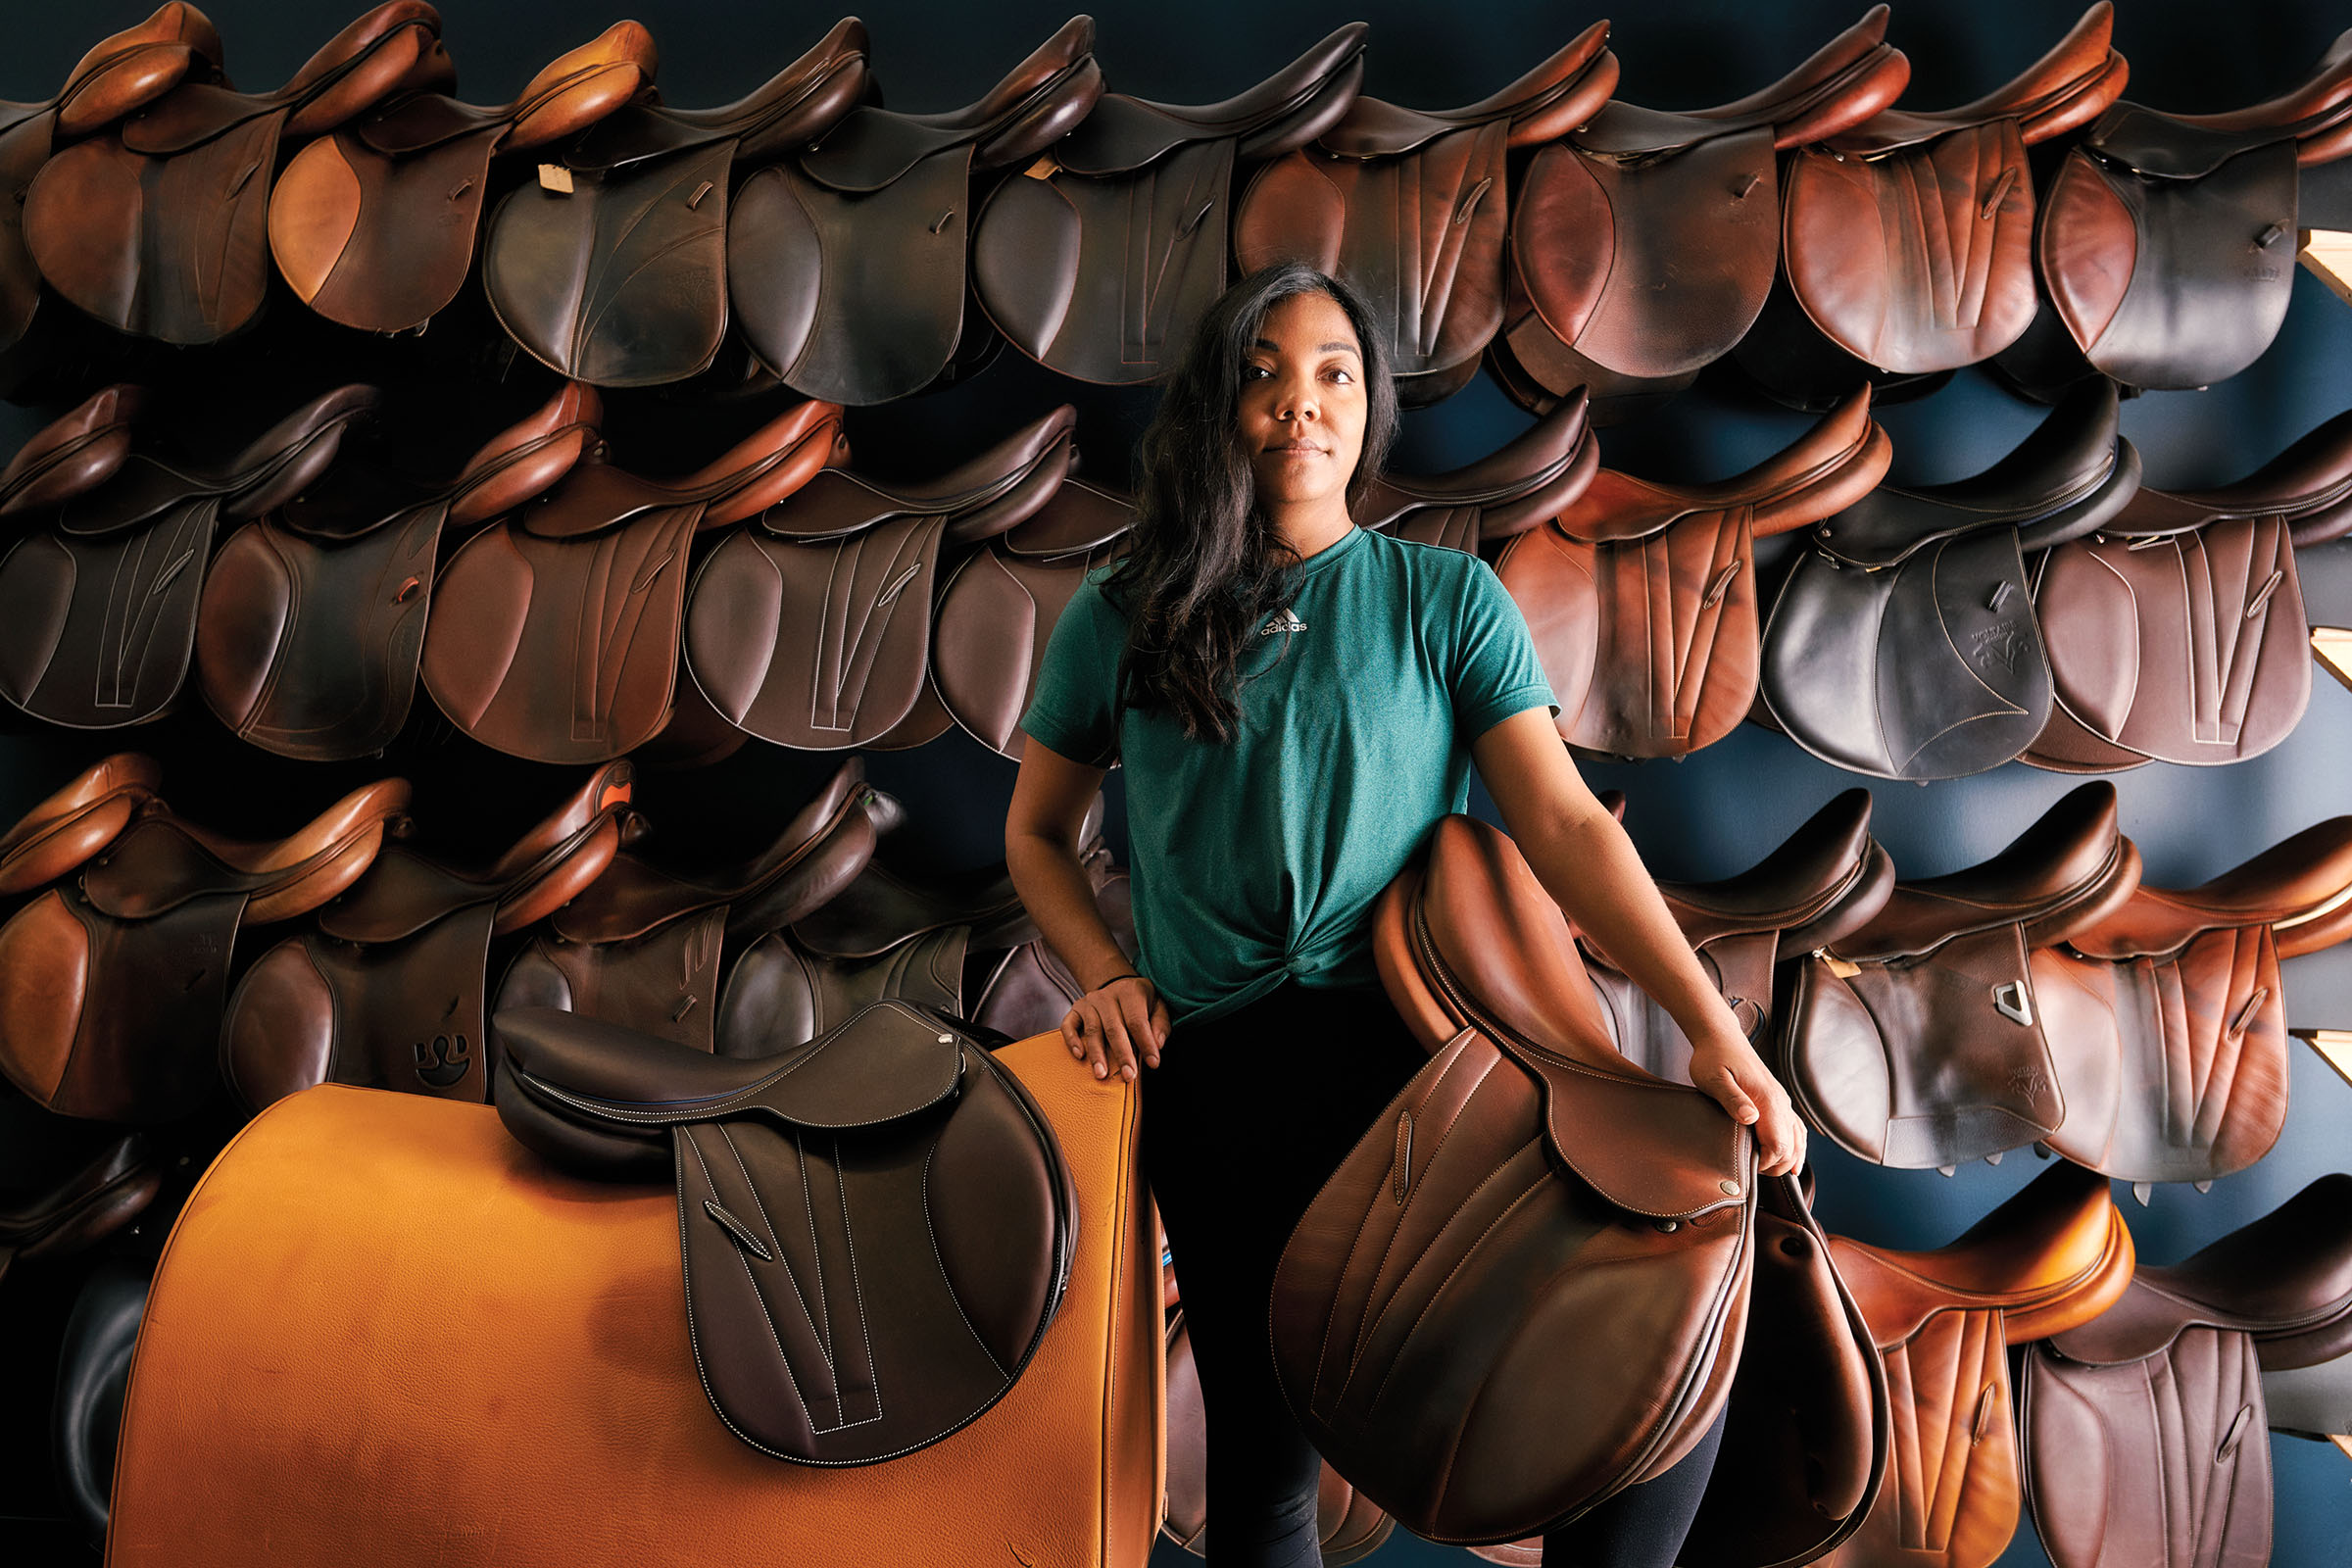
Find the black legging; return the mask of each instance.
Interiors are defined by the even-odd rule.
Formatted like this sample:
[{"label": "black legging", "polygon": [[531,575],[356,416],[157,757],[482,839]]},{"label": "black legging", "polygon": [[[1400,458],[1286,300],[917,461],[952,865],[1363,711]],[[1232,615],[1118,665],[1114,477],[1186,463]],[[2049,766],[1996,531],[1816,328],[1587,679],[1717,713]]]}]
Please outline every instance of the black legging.
[{"label": "black legging", "polygon": [[[1217,1568],[1317,1568],[1316,1504],[1320,1460],[1280,1396],[1266,1336],[1274,1267],[1297,1220],[1356,1141],[1428,1058],[1377,988],[1307,990],[1288,980],[1270,994],[1208,1023],[1177,1027],[1143,1087],[1143,1161],[1167,1232],[1201,1387],[1207,1426],[1208,1545]],[[1626,1490],[1544,1540],[1547,1568],[1671,1568],[1712,1472],[1723,1425],[1720,1418],[1698,1447],[1665,1474]]]}]

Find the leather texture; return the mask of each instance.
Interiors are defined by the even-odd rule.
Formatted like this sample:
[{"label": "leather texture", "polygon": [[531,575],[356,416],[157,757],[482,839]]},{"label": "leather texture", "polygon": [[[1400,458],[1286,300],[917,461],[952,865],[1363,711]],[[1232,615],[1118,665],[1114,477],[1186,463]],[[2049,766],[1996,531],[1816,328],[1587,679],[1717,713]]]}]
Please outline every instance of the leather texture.
[{"label": "leather texture", "polygon": [[0,1279],[16,1260],[60,1257],[87,1250],[129,1225],[151,1206],[162,1186],[162,1163],[142,1134],[116,1136],[67,1175],[23,1195],[13,1195],[0,1209]]},{"label": "leather texture", "polygon": [[106,1535],[115,1458],[130,1364],[152,1279],[152,1264],[135,1258],[111,1258],[95,1268],[75,1298],[60,1349],[52,1417],[52,1454],[70,1509],[91,1544],[102,1547]]}]

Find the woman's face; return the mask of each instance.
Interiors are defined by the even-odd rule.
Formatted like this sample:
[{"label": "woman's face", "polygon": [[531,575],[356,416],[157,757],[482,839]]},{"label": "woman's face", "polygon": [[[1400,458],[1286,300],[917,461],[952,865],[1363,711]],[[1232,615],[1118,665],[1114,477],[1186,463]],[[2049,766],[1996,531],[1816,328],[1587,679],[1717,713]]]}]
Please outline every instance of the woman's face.
[{"label": "woman's face", "polygon": [[1285,297],[1268,310],[1258,337],[1249,353],[1240,393],[1240,434],[1250,457],[1259,506],[1270,509],[1292,507],[1343,496],[1360,456],[1368,410],[1358,340],[1345,311],[1329,295],[1315,292]]}]

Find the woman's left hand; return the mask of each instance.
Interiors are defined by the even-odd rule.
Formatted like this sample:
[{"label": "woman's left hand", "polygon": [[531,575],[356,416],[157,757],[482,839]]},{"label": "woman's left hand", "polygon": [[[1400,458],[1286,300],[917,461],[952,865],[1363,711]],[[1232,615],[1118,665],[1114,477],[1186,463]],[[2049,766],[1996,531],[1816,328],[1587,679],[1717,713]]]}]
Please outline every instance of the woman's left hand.
[{"label": "woman's left hand", "polygon": [[1794,1109],[1787,1092],[1744,1039],[1701,1042],[1694,1048],[1690,1069],[1693,1084],[1716,1100],[1736,1121],[1752,1127],[1758,1150],[1760,1174],[1767,1177],[1792,1173],[1804,1164],[1807,1130]]}]

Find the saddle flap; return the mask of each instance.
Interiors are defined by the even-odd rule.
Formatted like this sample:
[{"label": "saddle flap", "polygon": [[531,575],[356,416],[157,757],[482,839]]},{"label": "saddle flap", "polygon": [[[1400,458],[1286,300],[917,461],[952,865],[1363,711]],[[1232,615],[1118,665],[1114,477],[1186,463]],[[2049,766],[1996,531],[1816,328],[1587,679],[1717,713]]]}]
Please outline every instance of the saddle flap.
[{"label": "saddle flap", "polygon": [[1512,122],[1510,144],[1515,147],[1548,141],[1581,125],[1605,102],[1618,77],[1618,64],[1606,48],[1610,24],[1597,21],[1535,69],[1490,97],[1453,111],[1424,112],[1358,95],[1339,122],[1320,134],[1319,149],[1335,157],[1364,159],[1403,156],[1449,132],[1500,121]]},{"label": "saddle flap", "polygon": [[[1226,101],[1200,107],[1171,106],[1114,93],[1104,95],[1085,120],[1053,150],[1060,168],[1081,175],[1124,174],[1144,168],[1189,142],[1244,138],[1278,125],[1278,140],[1288,140],[1303,122],[1325,116],[1292,143],[1301,146],[1346,112],[1361,79],[1368,25],[1355,22],[1337,29],[1269,79]],[[1289,148],[1269,144],[1252,150],[1252,157],[1272,157]]]}]

